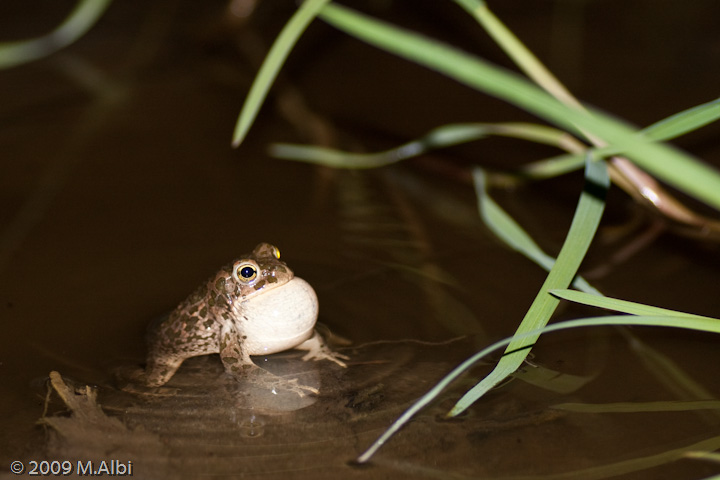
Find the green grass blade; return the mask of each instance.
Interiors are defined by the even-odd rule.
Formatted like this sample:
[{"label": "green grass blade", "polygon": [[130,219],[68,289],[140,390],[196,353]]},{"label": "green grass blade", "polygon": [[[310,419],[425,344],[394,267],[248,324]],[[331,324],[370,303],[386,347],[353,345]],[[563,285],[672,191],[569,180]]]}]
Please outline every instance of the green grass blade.
[{"label": "green grass blade", "polygon": [[391,150],[364,154],[348,152],[330,148],[310,145],[276,143],[270,146],[269,153],[273,157],[286,160],[298,161],[335,168],[356,169],[365,169],[376,168],[392,164],[412,157],[418,154],[412,148],[411,142]]},{"label": "green grass blade", "polygon": [[699,400],[697,401],[669,401],[647,402],[619,402],[600,404],[578,403],[564,403],[551,406],[554,409],[583,413],[628,413],[651,412],[688,411],[716,409],[720,409],[720,401],[716,400]]},{"label": "green grass blade", "polygon": [[[386,151],[359,154],[322,147],[281,143],[272,145],[269,153],[278,158],[317,164],[337,168],[349,168],[354,169],[375,168],[398,162],[425,153],[432,149],[444,148],[481,139],[491,135],[510,137],[544,144],[572,151],[578,150],[581,146],[574,138],[560,130],[542,125],[526,123],[469,123],[444,125],[432,130],[427,134],[410,142]],[[684,111],[662,120],[640,131],[642,135],[657,141],[674,138],[716,120],[720,114],[720,99]],[[584,154],[568,154],[533,162],[521,167],[520,171],[526,176],[535,179],[550,178],[574,171],[583,166]],[[591,150],[598,156],[609,156],[620,153],[614,146]]]},{"label": "green grass blade", "polygon": [[431,148],[441,148],[480,139],[488,134],[488,127],[484,124],[453,124],[439,127],[431,131],[423,137],[390,150],[365,154],[351,153],[329,148],[312,146],[283,144],[276,144],[271,147],[270,152],[274,157],[290,160],[298,160],[338,168],[347,168],[358,169],[379,167],[395,163],[420,154]]},{"label": "green grass blade", "polygon": [[[555,258],[545,253],[525,230],[492,199],[487,191],[486,175],[483,169],[476,167],[473,171],[473,176],[478,202],[478,206],[481,217],[486,225],[502,240],[509,246],[527,257],[549,272],[555,263]],[[601,295],[601,293],[593,287],[581,276],[576,276],[572,284],[576,288],[585,292]]]},{"label": "green grass blade", "polygon": [[[548,294],[551,289],[564,288],[571,284],[594,236],[604,209],[604,195],[609,187],[610,181],[605,163],[587,158],[586,163],[586,183],[577,208],[568,234],[557,258],[540,290],[517,330],[515,335],[539,328],[547,324],[560,300]],[[461,398],[452,409],[449,415],[453,416],[462,412],[509,375],[513,373],[522,363],[527,355],[530,346],[536,341],[538,337],[523,337],[515,341],[511,342],[505,353],[520,350],[517,354],[504,356],[493,371]]]},{"label": "green grass blade", "polygon": [[441,126],[432,130],[422,137],[389,150],[371,153],[352,153],[323,147],[289,144],[274,144],[270,150],[270,154],[278,158],[300,161],[338,168],[349,168],[354,169],[375,168],[398,162],[424,153],[432,149],[444,148],[480,139],[490,135],[518,138],[561,148],[570,143],[569,135],[560,130],[542,125],[526,123],[468,123],[464,124],[450,124]]},{"label": "green grass blade", "polygon": [[503,24],[488,8],[486,2],[479,0],[454,0],[481,24],[486,31],[515,63],[521,70],[546,91],[564,104],[576,108],[582,108],[580,104],[570,92],[564,86],[515,35],[512,31]]},{"label": "green grass blade", "polygon": [[[628,459],[572,471],[568,471],[557,474],[552,474],[506,477],[505,480],[597,480],[613,478],[669,464],[688,457],[690,452],[701,451],[711,451],[720,448],[720,436],[714,436],[695,443],[649,455],[635,457]],[[654,475],[636,475],[630,477],[643,478],[654,478]],[[503,480],[501,477],[495,480]],[[705,480],[711,480],[711,478],[706,478]]]},{"label": "green grass blade", "polygon": [[[643,129],[638,133],[649,139],[657,141],[663,141],[673,139],[716,121],[720,118],[720,98],[713,101],[693,107],[661,120]],[[535,179],[550,178],[574,171],[582,167],[584,159],[584,154],[569,154],[541,160],[524,165],[520,171],[525,175]],[[593,153],[599,157],[609,156],[622,153],[612,146],[599,149],[592,149]]]},{"label": "green grass blade", "polygon": [[[547,327],[546,324],[559,302],[557,298],[551,296],[547,292],[562,285],[568,286],[573,279],[597,227],[604,207],[604,202],[598,197],[596,189],[608,189],[609,179],[605,163],[588,158],[586,164],[587,185],[592,187],[583,191],[568,235],[556,262],[552,266],[549,275],[514,337],[496,343],[468,359],[439,382],[409,409],[364,453],[358,458],[358,462],[365,462],[396,432],[421,409],[430,402],[448,385],[483,357],[498,348],[508,346],[506,351],[532,345],[542,331],[543,326],[552,330],[553,326]],[[461,399],[448,415],[457,415],[488,390],[514,372],[526,357],[529,350],[525,349],[512,355],[504,356],[493,371]],[[506,222],[509,217],[500,214],[494,222]],[[503,228],[514,229],[513,222]],[[484,191],[484,184],[478,187],[478,191]],[[522,239],[524,231],[517,236]]]},{"label": "green grass blade", "polygon": [[697,331],[720,334],[720,321],[706,317],[694,318],[669,316],[639,316],[620,315],[587,318],[567,321],[545,326],[540,329],[527,332],[496,342],[470,357],[448,374],[427,393],[417,401],[407,410],[356,460],[360,463],[367,462],[380,448],[416,414],[423,408],[436,399],[447,386],[488,355],[507,346],[511,343],[526,338],[536,338],[540,335],[562,330],[581,327],[619,325],[630,326],[646,326],[680,328]]},{"label": "green grass blade", "polygon": [[[422,137],[387,151],[359,154],[321,147],[290,144],[274,144],[271,148],[270,154],[281,159],[300,161],[338,168],[375,168],[398,162],[425,153],[429,150],[443,148],[477,140],[490,135],[495,135],[522,139],[566,149],[577,149],[578,145],[569,142],[569,135],[561,130],[541,125],[524,123],[470,123],[468,124],[449,124],[434,129]],[[647,138],[658,141],[668,140],[680,136],[717,120],[720,116],[720,99],[678,113],[652,124],[639,132]],[[584,154],[569,154],[533,162],[521,167],[520,172],[533,179],[551,178],[582,168],[584,160]],[[598,156],[608,156],[621,153],[617,148],[611,147],[591,149]]]},{"label": "green grass blade", "polygon": [[47,35],[35,39],[0,43],[0,69],[6,69],[47,56],[69,45],[79,39],[94,25],[113,0],[80,0],[72,11],[61,25]]},{"label": "green grass blade", "polygon": [[595,295],[567,289],[556,289],[549,291],[552,295],[562,299],[590,306],[636,315],[670,315],[678,317],[681,316],[689,318],[711,318],[661,308],[608,297]]},{"label": "green grass blade", "polygon": [[292,17],[285,26],[274,42],[252,85],[237,121],[233,136],[232,144],[235,148],[241,144],[255,119],[265,98],[279,71],[300,36],[318,13],[330,0],[307,0],[302,2],[296,13]]},{"label": "green grass blade", "polygon": [[[684,455],[688,458],[704,459],[712,461],[716,463],[720,463],[720,453],[714,453],[703,451],[692,451]],[[707,477],[705,480],[715,479],[716,478],[720,479],[720,475],[712,477]]]},{"label": "green grass blade", "polygon": [[636,162],[640,166],[663,181],[720,210],[720,172],[698,161],[689,155],[669,146],[648,141],[627,125],[599,111],[591,110],[591,115],[566,106],[525,79],[474,56],[416,33],[384,23],[335,4],[328,4],[322,10],[320,15],[324,21],[368,43],[437,71],[473,88],[512,103],[561,127],[573,132],[586,131],[603,140]]},{"label": "green grass blade", "polygon": [[651,125],[641,131],[645,136],[654,140],[666,140],[673,139],[700,128],[716,121],[720,118],[720,98],[691,108],[670,116]]},{"label": "green grass blade", "polygon": [[[482,0],[454,0],[481,24],[487,32],[525,74],[554,97],[566,105],[579,109],[583,109],[582,105],[576,99],[566,88],[516,36],[513,32],[499,20]],[[644,133],[651,139],[668,139],[676,137],[715,121],[720,117],[720,104],[717,100],[693,108],[672,116],[647,128]]]},{"label": "green grass blade", "polygon": [[630,347],[649,374],[655,377],[659,384],[675,397],[680,399],[689,400],[709,399],[714,398],[714,394],[697,381],[676,363],[673,359],[648,345],[630,331],[621,329],[619,331],[628,341]]},{"label": "green grass blade", "polygon": [[534,261],[544,269],[550,271],[555,262],[554,258],[543,251],[532,238],[515,222],[513,218],[504,211],[489,195],[487,191],[487,177],[485,171],[479,167],[474,167],[473,172],[473,178],[478,199],[478,206],[481,217],[486,225],[505,243],[513,249],[522,253]]},{"label": "green grass blade", "polygon": [[520,168],[520,172],[524,175],[533,179],[540,179],[551,178],[566,174],[581,168],[583,164],[584,158],[584,154],[568,154],[544,159],[532,162],[524,165]]}]

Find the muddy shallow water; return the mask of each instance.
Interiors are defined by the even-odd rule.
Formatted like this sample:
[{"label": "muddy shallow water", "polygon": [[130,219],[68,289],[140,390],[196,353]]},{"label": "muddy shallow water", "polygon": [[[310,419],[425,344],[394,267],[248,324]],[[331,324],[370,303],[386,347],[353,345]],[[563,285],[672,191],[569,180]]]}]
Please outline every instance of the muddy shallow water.
[{"label": "muddy shallow water", "polygon": [[[556,152],[506,140],[477,143],[377,171],[336,171],[272,159],[265,152],[269,142],[320,142],[363,150],[390,148],[446,122],[533,120],[513,108],[347,38],[317,21],[291,56],[284,75],[241,149],[229,147],[233,124],[263,52],[292,10],[294,2],[272,2],[245,23],[227,17],[224,2],[168,2],[117,1],[82,41],[48,59],[0,72],[0,228],[0,420],[0,477],[4,478],[12,460],[117,458],[133,460],[135,477],[326,478],[701,478],[720,472],[720,467],[666,452],[720,448],[719,410],[655,413],[584,413],[559,409],[557,405],[712,399],[720,393],[716,336],[657,329],[593,329],[554,334],[539,341],[527,372],[555,372],[588,379],[583,387],[562,393],[524,375],[491,393],[462,417],[448,422],[442,415],[489,365],[480,365],[391,440],[368,467],[349,465],[409,404],[472,352],[513,332],[545,277],[541,270],[497,241],[478,219],[471,187],[427,165],[480,163],[495,168],[509,168]],[[224,377],[217,357],[197,358],[183,367],[165,395],[150,396],[118,390],[123,371],[143,365],[146,324],[171,309],[219,267],[263,241],[275,243],[294,272],[314,285],[320,300],[320,322],[354,343],[341,349],[352,358],[346,371],[326,362],[304,364],[292,354],[268,360],[297,369],[320,385],[320,395],[270,407]],[[531,13],[523,1],[490,5],[547,62],[579,97],[642,126],[716,96],[720,47],[715,1],[657,7],[651,2],[535,2]],[[582,272],[607,295],[705,315],[720,316],[720,251],[714,242],[684,238],[659,226],[655,218],[614,188],[601,230]],[[582,178],[572,177],[493,194],[550,253],[557,254],[574,209]],[[372,2],[371,13],[442,38],[494,61],[508,63],[461,10]],[[50,371],[58,371],[69,387],[94,386],[105,415],[122,421],[110,437],[85,424],[64,431],[35,423],[43,415]],[[2,40],[41,34],[62,18],[72,2],[5,2],[0,8]],[[717,125],[679,139],[678,144],[707,161],[720,166]],[[48,415],[63,415],[68,410],[56,393],[49,396]],[[558,318],[574,318],[593,311],[564,307]]]}]

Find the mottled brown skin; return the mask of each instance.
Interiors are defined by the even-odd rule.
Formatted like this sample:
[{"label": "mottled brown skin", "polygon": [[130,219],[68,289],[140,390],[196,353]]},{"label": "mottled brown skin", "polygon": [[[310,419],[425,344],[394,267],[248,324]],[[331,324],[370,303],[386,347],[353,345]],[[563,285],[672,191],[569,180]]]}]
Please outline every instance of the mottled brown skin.
[{"label": "mottled brown skin", "polygon": [[[241,305],[268,291],[280,288],[292,280],[294,275],[284,262],[280,261],[278,248],[263,242],[256,247],[252,253],[227,265],[194,292],[173,311],[168,318],[151,327],[148,335],[149,351],[145,380],[147,386],[161,386],[167,382],[186,358],[202,355],[219,353],[227,373],[238,374],[258,368],[251,361],[250,354],[244,346],[243,323],[249,320],[243,314]],[[329,351],[320,337],[316,334],[301,345],[291,345],[287,348],[295,347],[311,351],[305,358],[330,360],[345,366],[337,357],[343,357]]]}]

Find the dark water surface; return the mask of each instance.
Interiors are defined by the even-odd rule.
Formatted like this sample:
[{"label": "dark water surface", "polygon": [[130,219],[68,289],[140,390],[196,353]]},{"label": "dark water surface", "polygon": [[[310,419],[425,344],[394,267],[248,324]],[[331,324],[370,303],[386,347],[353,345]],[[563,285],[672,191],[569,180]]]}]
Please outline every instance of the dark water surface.
[{"label": "dark water surface", "polygon": [[[695,459],[666,460],[676,450],[720,448],[720,413],[717,409],[656,413],[583,413],[557,409],[554,405],[713,399],[720,393],[716,336],[657,329],[593,329],[554,334],[539,341],[527,372],[557,372],[586,378],[586,385],[563,393],[531,384],[527,374],[492,392],[458,420],[441,419],[475,377],[460,381],[384,447],[370,467],[347,466],[414,400],[472,352],[513,332],[546,276],[536,266],[500,244],[480,223],[471,186],[428,165],[451,162],[461,170],[470,162],[503,169],[554,154],[553,150],[493,139],[377,171],[335,171],[269,158],[265,149],[270,142],[317,142],[359,150],[388,148],[449,122],[533,120],[508,106],[343,36],[318,20],[290,57],[286,71],[241,149],[229,148],[232,128],[259,61],[295,3],[267,2],[247,24],[228,16],[224,2],[116,2],[82,41],[47,59],[0,72],[0,403],[0,478],[6,478],[11,460],[117,458],[134,461],[136,478],[486,478],[703,478],[720,472],[720,467]],[[263,241],[275,243],[292,269],[316,288],[321,304],[320,322],[354,343],[342,351],[351,357],[347,371],[324,362],[308,365],[292,354],[272,361],[288,363],[321,386],[320,396],[269,406],[267,396],[255,399],[224,377],[217,357],[196,358],[181,369],[168,396],[150,396],[118,390],[117,374],[144,363],[143,331],[150,321],[171,309],[217,268]],[[641,126],[717,96],[720,59],[719,3],[711,1],[677,3],[633,2],[491,2],[491,6],[579,97]],[[606,295],[716,317],[720,315],[720,259],[717,243],[681,237],[658,226],[656,219],[615,188],[600,232],[582,272]],[[580,176],[496,193],[496,198],[554,255],[561,245],[581,187]],[[371,13],[439,37],[505,66],[508,60],[457,6],[419,6],[414,2],[370,2]],[[121,419],[127,430],[111,435],[89,427],[62,438],[40,425],[50,371],[59,371],[70,386],[96,386],[105,414]],[[0,5],[0,40],[39,36],[63,18],[73,2],[7,1]],[[678,144],[709,162],[720,166],[719,127],[712,126],[678,140]],[[53,393],[48,411],[61,415],[65,406]],[[593,311],[565,308],[559,318],[573,318]],[[486,364],[472,371],[477,377],[491,370]]]}]

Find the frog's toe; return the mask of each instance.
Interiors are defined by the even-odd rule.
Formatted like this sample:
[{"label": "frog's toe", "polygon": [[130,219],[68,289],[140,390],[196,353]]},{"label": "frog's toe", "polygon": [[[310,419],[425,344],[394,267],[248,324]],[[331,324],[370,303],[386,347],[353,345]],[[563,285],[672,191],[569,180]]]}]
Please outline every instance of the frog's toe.
[{"label": "frog's toe", "polygon": [[121,390],[127,393],[144,396],[161,397],[166,397],[178,395],[179,390],[178,388],[166,387],[151,387],[143,384],[129,383],[121,387]]},{"label": "frog's toe", "polygon": [[317,395],[319,394],[319,390],[317,388],[306,385],[300,384],[298,383],[298,379],[293,379],[288,381],[281,387],[295,393],[302,398],[308,393],[311,393]]},{"label": "frog's toe", "polygon": [[294,393],[301,397],[303,397],[309,393],[317,395],[320,391],[317,388],[299,383],[297,378],[290,378],[276,375],[258,367],[250,370],[245,378],[250,383],[254,386],[265,390],[269,390],[275,393],[280,392],[285,392]]},{"label": "frog's toe", "polygon": [[115,372],[115,384],[120,390],[131,394],[153,396],[171,396],[177,394],[178,389],[148,384],[147,376],[144,369],[138,368],[129,369],[120,369]]},{"label": "frog's toe", "polygon": [[350,358],[349,356],[341,354],[336,353],[332,353],[334,354],[328,356],[326,359],[335,363],[340,366],[344,368],[347,368],[347,364],[342,360],[349,360]]},{"label": "frog's toe", "polygon": [[342,360],[349,360],[350,357],[342,354],[331,352],[321,352],[311,351],[301,358],[304,361],[315,360],[313,361],[327,360],[335,363],[343,368],[347,368],[347,364]]}]

